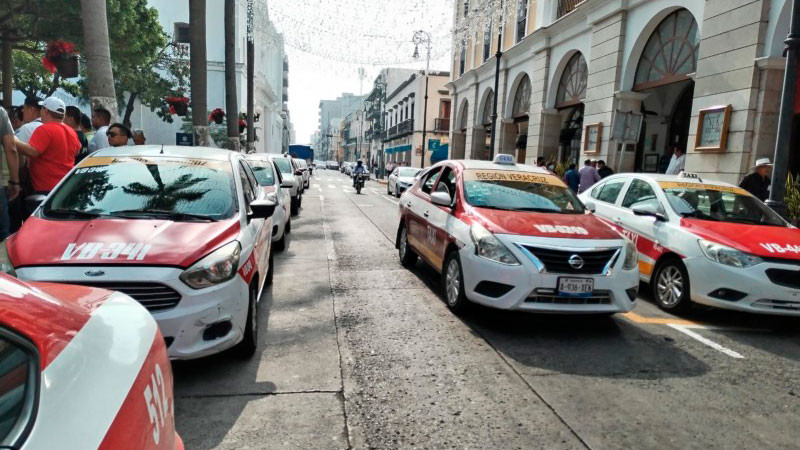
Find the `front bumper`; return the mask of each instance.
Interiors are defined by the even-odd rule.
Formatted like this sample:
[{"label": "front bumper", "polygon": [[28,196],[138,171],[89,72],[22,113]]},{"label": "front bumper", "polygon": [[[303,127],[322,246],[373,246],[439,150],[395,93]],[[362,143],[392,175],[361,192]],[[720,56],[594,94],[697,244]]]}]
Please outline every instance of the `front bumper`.
[{"label": "front bumper", "polygon": [[703,256],[685,258],[683,261],[690,275],[691,298],[694,302],[719,308],[746,312],[775,315],[800,316],[800,289],[774,283],[766,273],[771,269],[795,272],[800,281],[800,265],[767,262],[744,269],[728,266],[711,261]]},{"label": "front bumper", "polygon": [[[167,310],[152,312],[168,345],[168,352],[171,359],[193,359],[208,356],[231,348],[242,340],[249,304],[249,288],[240,276],[216,286],[200,290],[193,290],[178,279],[182,269],[161,267],[101,266],[86,267],[51,266],[23,268],[17,270],[17,276],[21,279],[29,281],[41,281],[71,284],[100,285],[106,283],[122,284],[148,282],[167,286],[182,295],[176,307]],[[226,322],[230,322],[231,328],[226,334],[217,337],[214,333],[205,333],[212,325],[217,329]],[[85,272],[99,270],[106,273],[101,277],[88,277]],[[204,338],[204,334],[212,335]]]},{"label": "front bumper", "polygon": [[[498,309],[561,314],[606,314],[628,312],[634,309],[639,283],[638,267],[631,270],[622,270],[624,259],[622,254],[605,275],[578,275],[549,273],[539,270],[525,254],[518,248],[507,245],[521,263],[516,266],[503,265],[477,256],[473,245],[467,245],[459,253],[463,268],[466,295],[473,302]],[[583,278],[592,278],[594,282],[594,292],[589,297],[567,297],[558,295],[558,281],[560,277]],[[506,287],[491,295],[487,295],[486,282],[497,283]],[[615,241],[617,247],[624,245]],[[509,291],[501,293],[510,287]]]}]

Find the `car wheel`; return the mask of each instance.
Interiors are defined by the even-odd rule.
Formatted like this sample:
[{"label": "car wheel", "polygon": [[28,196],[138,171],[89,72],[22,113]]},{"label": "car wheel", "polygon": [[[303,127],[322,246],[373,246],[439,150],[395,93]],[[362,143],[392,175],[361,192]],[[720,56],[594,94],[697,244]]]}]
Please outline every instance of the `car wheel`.
[{"label": "car wheel", "polygon": [[414,267],[416,264],[418,259],[418,255],[412,250],[408,242],[407,228],[403,226],[399,236],[398,245],[400,262],[403,267],[410,268]]},{"label": "car wheel", "polygon": [[298,215],[299,211],[299,205],[300,199],[299,194],[298,196],[291,199],[291,205],[290,207],[291,215],[294,216]]},{"label": "car wheel", "polygon": [[257,347],[257,335],[258,331],[257,318],[256,286],[250,287],[249,304],[243,340],[233,349],[236,355],[242,358],[249,358],[254,355]]},{"label": "car wheel", "polygon": [[286,238],[287,230],[285,227],[283,234],[279,240],[274,242],[273,245],[273,249],[276,251],[281,252],[285,250],[286,246]]},{"label": "car wheel", "polygon": [[688,310],[691,305],[690,292],[690,285],[688,272],[682,262],[676,258],[670,258],[659,265],[651,283],[654,299],[660,308],[666,311],[679,313]]},{"label": "car wheel", "polygon": [[445,269],[443,272],[443,283],[445,294],[446,305],[453,313],[458,314],[462,313],[468,306],[469,302],[466,298],[462,270],[459,256],[457,251],[453,251],[448,256],[445,263]]}]

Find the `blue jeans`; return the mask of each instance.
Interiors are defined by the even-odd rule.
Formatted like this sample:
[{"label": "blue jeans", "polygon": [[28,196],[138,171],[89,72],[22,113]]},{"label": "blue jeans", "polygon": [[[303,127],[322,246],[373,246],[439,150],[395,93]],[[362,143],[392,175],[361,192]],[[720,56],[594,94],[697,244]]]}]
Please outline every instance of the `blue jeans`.
[{"label": "blue jeans", "polygon": [[10,234],[10,225],[9,206],[6,188],[0,188],[0,241],[5,240]]}]

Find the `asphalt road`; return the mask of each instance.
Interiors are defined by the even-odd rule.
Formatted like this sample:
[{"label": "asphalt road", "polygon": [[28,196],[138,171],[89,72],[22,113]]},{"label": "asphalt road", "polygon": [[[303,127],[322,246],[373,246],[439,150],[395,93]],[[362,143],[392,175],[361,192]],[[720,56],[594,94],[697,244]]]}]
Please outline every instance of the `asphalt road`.
[{"label": "asphalt road", "polygon": [[661,312],[646,297],[639,300],[635,312],[610,318],[539,316],[475,308],[462,319],[451,315],[441,300],[439,275],[421,262],[412,272],[401,268],[393,245],[399,217],[397,200],[386,195],[386,187],[371,181],[362,195],[355,195],[348,178],[337,172],[319,171],[305,195],[301,215],[294,219],[289,249],[275,257],[275,282],[260,301],[260,351],[250,362],[226,355],[174,365],[177,425],[188,449],[301,448],[305,449],[390,448],[565,448],[622,449],[799,448],[800,440],[800,320],[748,315],[700,309],[681,319]]}]

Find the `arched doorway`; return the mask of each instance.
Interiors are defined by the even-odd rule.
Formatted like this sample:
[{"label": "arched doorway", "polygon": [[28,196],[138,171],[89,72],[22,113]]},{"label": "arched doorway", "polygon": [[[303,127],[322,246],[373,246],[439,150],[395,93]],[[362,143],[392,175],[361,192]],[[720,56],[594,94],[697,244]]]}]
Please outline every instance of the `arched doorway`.
[{"label": "arched doorway", "polygon": [[620,170],[639,171],[644,170],[643,163],[650,156],[660,161],[659,170],[664,171],[664,163],[671,155],[674,147],[678,147],[686,151],[687,147],[694,89],[694,82],[690,76],[696,71],[700,38],[697,22],[691,12],[685,9],[678,9],[663,19],[649,38],[639,59],[635,77],[633,91],[649,94],[642,105],[645,121],[636,154],[631,167],[624,167]]},{"label": "arched doorway", "polygon": [[531,84],[530,79],[526,73],[518,84],[514,97],[512,107],[512,117],[513,121],[511,133],[518,163],[524,164],[526,160],[527,139],[528,135],[529,115],[531,92]]},{"label": "arched doorway", "polygon": [[477,159],[488,160],[491,149],[492,118],[494,107],[494,98],[495,94],[493,90],[490,90],[484,102],[484,105],[481,116],[481,124],[485,132],[485,136],[482,154],[477,155]]},{"label": "arched doorway", "polygon": [[468,100],[465,100],[462,105],[453,128],[453,134],[452,145],[453,145],[451,157],[453,159],[464,159],[466,154],[466,139],[468,124],[469,104]]},{"label": "arched doorway", "polygon": [[562,125],[559,140],[559,152],[557,160],[568,163],[577,163],[579,157],[583,126],[584,100],[586,96],[588,73],[588,68],[585,58],[580,52],[576,52],[569,60],[563,72],[560,80],[556,98],[556,108],[559,112]]}]

